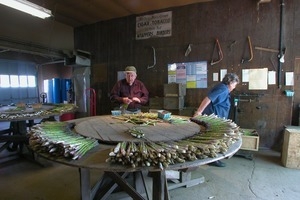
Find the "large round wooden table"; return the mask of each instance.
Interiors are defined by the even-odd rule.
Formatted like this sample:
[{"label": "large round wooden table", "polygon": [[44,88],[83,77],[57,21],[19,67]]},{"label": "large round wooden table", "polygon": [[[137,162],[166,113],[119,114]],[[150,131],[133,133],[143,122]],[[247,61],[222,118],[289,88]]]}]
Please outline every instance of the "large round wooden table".
[{"label": "large round wooden table", "polygon": [[[42,105],[42,107],[38,110],[31,108],[18,109],[16,106],[1,106],[0,109],[0,123],[3,122],[10,122],[8,129],[2,130],[0,130],[0,144],[1,142],[0,152],[5,149],[10,149],[14,150],[18,145],[22,153],[23,143],[26,143],[28,139],[26,136],[28,127],[30,127],[34,124],[34,120],[40,118],[42,118],[37,114],[41,111],[46,111],[51,109],[55,107],[54,106],[48,105]],[[48,114],[42,117],[48,118],[56,114]],[[12,147],[9,146],[13,143]]]},{"label": "large round wooden table", "polygon": [[[126,166],[119,164],[114,164],[106,161],[111,150],[119,141],[143,140],[141,139],[135,139],[125,131],[136,125],[118,120],[109,115],[103,116],[98,116],[82,118],[68,121],[68,123],[75,123],[75,131],[80,134],[88,137],[92,137],[98,139],[100,144],[91,150],[81,158],[77,160],[68,160],[63,158],[51,157],[42,153],[41,155],[47,159],[67,165],[78,168],[80,173],[81,199],[88,200],[97,198],[104,199],[108,196],[117,185],[119,186],[134,199],[144,199],[140,193],[144,191],[140,186],[145,185],[143,176],[144,172],[150,172],[152,179],[152,198],[156,200],[169,199],[168,188],[166,174],[166,170],[176,170],[189,173],[190,169],[194,169],[198,167],[221,159],[230,157],[238,151],[241,146],[241,140],[239,140],[232,145],[225,154],[220,154],[216,157],[203,159],[170,165],[165,169],[161,169],[157,167],[136,167]],[[192,122],[174,124],[166,123],[158,123],[154,126],[140,126],[139,128],[144,130],[146,139],[154,141],[162,141],[179,140],[191,136],[200,131],[200,126]],[[90,183],[90,170],[98,169],[104,172],[103,176],[96,185],[92,187]],[[126,176],[133,173],[134,175],[136,188],[126,182]],[[102,187],[103,180],[108,177],[112,184],[108,187]],[[188,117],[176,116],[185,119],[189,119]]]},{"label": "large round wooden table", "polygon": [[0,148],[0,152],[6,148],[10,148],[11,143],[13,143],[13,146],[20,146],[21,151],[24,143],[27,143],[28,139],[26,135],[28,127],[34,126],[34,119],[49,120],[55,120],[53,116],[59,116],[65,113],[70,112],[75,110],[76,106],[72,104],[44,104],[35,109],[31,107],[25,107],[21,109],[16,106],[0,106],[0,122],[10,122],[9,128],[4,130],[0,130],[0,141],[1,145]]}]

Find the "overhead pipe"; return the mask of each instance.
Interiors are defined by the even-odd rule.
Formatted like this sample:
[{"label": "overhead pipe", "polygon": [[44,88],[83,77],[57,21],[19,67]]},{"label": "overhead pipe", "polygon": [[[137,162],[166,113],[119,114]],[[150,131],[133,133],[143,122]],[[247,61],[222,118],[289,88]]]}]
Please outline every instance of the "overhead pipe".
[{"label": "overhead pipe", "polygon": [[11,50],[6,49],[5,50],[1,50],[0,53],[4,53],[9,51]]},{"label": "overhead pipe", "polygon": [[65,63],[65,60],[59,60],[57,61],[52,61],[40,64],[38,65],[41,66],[54,64]]},{"label": "overhead pipe", "polygon": [[11,51],[22,53],[26,53],[34,55],[38,55],[40,56],[53,58],[60,59],[65,57],[65,55],[58,49],[53,49],[42,45],[34,44],[31,42],[27,42],[20,40],[3,37],[0,36],[0,47],[1,49],[5,49]]},{"label": "overhead pipe", "polygon": [[283,0],[281,0],[280,5],[280,26],[279,43],[279,47],[278,64],[278,88],[281,88],[282,86],[281,80],[282,78],[282,59],[284,55],[285,51],[283,39],[284,39],[284,37],[283,32],[284,34],[283,25],[284,9],[285,1]]}]

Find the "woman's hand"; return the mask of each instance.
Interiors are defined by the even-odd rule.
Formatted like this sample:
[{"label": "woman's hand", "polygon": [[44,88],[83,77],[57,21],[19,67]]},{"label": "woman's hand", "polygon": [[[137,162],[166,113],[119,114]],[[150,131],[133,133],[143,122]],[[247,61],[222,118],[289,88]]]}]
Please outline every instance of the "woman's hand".
[{"label": "woman's hand", "polygon": [[202,115],[202,112],[196,111],[193,116],[194,117],[198,117],[196,116]]}]

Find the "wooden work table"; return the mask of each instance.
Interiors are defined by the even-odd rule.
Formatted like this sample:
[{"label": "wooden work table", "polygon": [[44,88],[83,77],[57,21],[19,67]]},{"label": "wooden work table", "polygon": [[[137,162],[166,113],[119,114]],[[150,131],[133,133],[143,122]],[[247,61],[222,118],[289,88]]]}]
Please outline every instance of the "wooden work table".
[{"label": "wooden work table", "polygon": [[[69,159],[53,157],[48,154],[38,153],[42,156],[49,160],[73,167],[79,168],[81,197],[82,200],[99,199],[104,199],[109,196],[118,185],[128,194],[134,199],[144,199],[142,193],[146,194],[148,199],[149,193],[146,188],[144,179],[145,172],[148,176],[150,173],[152,180],[152,199],[159,200],[165,199],[166,200],[170,199],[168,191],[168,185],[166,175],[166,170],[177,170],[184,173],[189,173],[187,179],[181,182],[190,181],[190,170],[217,160],[230,157],[238,151],[242,144],[241,140],[237,140],[233,145],[231,145],[227,152],[223,154],[218,154],[218,157],[201,159],[170,165],[166,169],[161,169],[157,166],[143,167],[138,166],[134,168],[130,166],[111,163],[106,161],[111,150],[119,141],[145,140],[134,138],[126,132],[127,129],[137,125],[129,123],[125,123],[108,115],[103,116],[98,116],[82,118],[68,121],[68,123],[75,123],[74,130],[81,135],[96,138],[100,144],[91,150],[78,160],[69,160]],[[200,131],[200,125],[191,122],[177,124],[163,123],[158,123],[154,126],[143,126],[139,127],[145,132],[145,136],[148,140],[157,141],[166,141],[179,140],[190,136]],[[93,186],[91,186],[90,179],[90,170],[100,170],[104,172],[103,177]],[[126,181],[126,177],[132,173],[134,176],[134,187]],[[104,187],[103,183],[108,181]],[[186,184],[182,182],[180,186]],[[187,119],[187,117],[181,117]]]},{"label": "wooden work table", "polygon": [[76,106],[72,104],[44,104],[39,106],[39,108],[35,108],[27,106],[23,108],[19,108],[16,106],[0,106],[0,122],[9,122],[10,126],[6,129],[0,131],[0,152],[5,149],[16,150],[18,147],[21,154],[22,152],[23,145],[27,143],[28,139],[26,135],[28,131],[28,127],[34,126],[34,120],[38,119],[43,120],[50,120],[48,119],[55,120],[53,116],[58,116],[64,113],[69,112],[75,110]]}]

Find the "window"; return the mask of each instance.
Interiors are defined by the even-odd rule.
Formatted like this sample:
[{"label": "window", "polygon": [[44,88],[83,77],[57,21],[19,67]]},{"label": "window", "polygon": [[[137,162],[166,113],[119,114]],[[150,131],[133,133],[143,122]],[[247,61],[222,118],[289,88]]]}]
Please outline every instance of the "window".
[{"label": "window", "polygon": [[20,83],[20,87],[28,87],[28,85],[27,76],[23,75],[21,75],[20,77],[19,75]]},{"label": "window", "polygon": [[28,87],[36,87],[36,80],[35,76],[27,76],[28,80]]},{"label": "window", "polygon": [[36,77],[32,75],[19,75],[21,76],[15,75],[0,75],[0,87],[3,88],[10,88],[8,87],[16,88],[20,87],[23,88],[32,87],[36,87]]},{"label": "window", "polygon": [[10,87],[9,75],[0,75],[0,87],[5,88],[6,88]]},{"label": "window", "polygon": [[16,88],[20,86],[19,80],[19,76],[15,75],[10,75],[10,87]]},{"label": "window", "polygon": [[39,102],[37,75],[38,73],[38,69],[35,63],[29,62],[25,62],[16,60],[12,60],[0,59],[0,104],[4,105],[8,105],[12,103],[16,103],[20,102],[31,103]]}]

